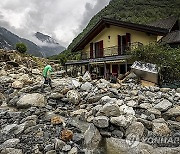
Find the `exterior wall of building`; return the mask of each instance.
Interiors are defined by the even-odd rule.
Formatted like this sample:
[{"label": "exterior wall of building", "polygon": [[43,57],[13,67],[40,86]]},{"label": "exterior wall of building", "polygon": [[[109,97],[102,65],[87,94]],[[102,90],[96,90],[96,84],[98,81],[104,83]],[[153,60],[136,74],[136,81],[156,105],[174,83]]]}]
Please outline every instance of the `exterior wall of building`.
[{"label": "exterior wall of building", "polygon": [[[93,42],[93,43],[98,42],[102,40],[103,40],[103,48],[111,47],[116,46],[118,46],[118,35],[126,35],[126,33],[130,33],[131,35],[131,43],[135,42],[139,42],[145,45],[149,44],[151,42],[155,42],[161,38],[160,36],[152,35],[148,35],[147,33],[133,30],[125,28],[123,28],[115,26],[111,26],[108,28],[103,29],[91,42],[89,42],[83,50],[83,52],[87,54],[87,58],[91,57],[90,56],[90,43]],[[104,54],[105,56],[109,54],[105,52]]]}]

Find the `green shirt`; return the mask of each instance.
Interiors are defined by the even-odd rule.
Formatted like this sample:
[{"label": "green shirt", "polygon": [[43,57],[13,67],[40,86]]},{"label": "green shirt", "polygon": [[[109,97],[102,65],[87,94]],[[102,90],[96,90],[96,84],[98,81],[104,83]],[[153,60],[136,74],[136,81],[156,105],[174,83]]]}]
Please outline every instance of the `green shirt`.
[{"label": "green shirt", "polygon": [[50,77],[50,72],[52,72],[52,67],[49,65],[48,65],[44,68],[43,72],[43,76],[46,77]]}]

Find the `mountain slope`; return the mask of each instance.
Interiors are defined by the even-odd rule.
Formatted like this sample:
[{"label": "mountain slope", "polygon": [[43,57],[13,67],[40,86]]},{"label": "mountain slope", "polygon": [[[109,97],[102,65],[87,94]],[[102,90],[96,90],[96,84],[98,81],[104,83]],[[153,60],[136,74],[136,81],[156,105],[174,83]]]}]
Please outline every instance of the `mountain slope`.
[{"label": "mountain slope", "polygon": [[180,1],[178,0],[146,0],[148,1],[140,0],[111,0],[107,6],[98,13],[92,18],[87,26],[72,42],[68,47],[69,52],[81,38],[85,36],[90,29],[103,17],[116,19],[135,23],[147,24],[153,22],[162,18],[165,18],[172,15],[180,17],[180,11],[179,7],[180,5]]},{"label": "mountain slope", "polygon": [[23,42],[25,45],[26,43],[27,49],[28,47],[27,53],[28,53],[35,56],[42,57],[42,55],[40,51],[40,49],[37,45],[30,41],[26,39],[22,38],[21,38],[18,36],[12,33],[6,29],[2,27],[0,27],[0,48],[5,49],[15,49],[15,47],[16,43]]},{"label": "mountain slope", "polygon": [[61,46],[56,40],[49,36],[39,32],[38,31],[35,35],[37,39],[41,41],[42,43],[41,47],[40,45],[40,51],[45,55],[43,56],[47,57],[59,54],[60,53],[65,50],[65,47]]}]

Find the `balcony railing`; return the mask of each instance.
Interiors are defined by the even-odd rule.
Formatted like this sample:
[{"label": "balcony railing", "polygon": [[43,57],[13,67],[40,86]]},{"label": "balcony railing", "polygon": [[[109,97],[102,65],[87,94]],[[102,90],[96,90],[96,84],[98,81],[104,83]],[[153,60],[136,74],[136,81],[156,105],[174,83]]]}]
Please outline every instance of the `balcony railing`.
[{"label": "balcony railing", "polygon": [[[134,43],[129,43],[129,45],[127,46],[115,46],[104,48],[103,49],[103,54],[102,56],[98,56],[100,55],[98,54],[95,55],[95,51],[93,51],[93,58],[101,58],[109,56],[125,55],[129,55],[131,50],[135,49],[143,45],[142,43],[138,42],[132,42]],[[90,52],[86,53],[83,53],[82,51],[82,60],[89,59],[93,59],[91,58],[90,57]],[[88,53],[89,55],[89,56],[87,55]]]}]

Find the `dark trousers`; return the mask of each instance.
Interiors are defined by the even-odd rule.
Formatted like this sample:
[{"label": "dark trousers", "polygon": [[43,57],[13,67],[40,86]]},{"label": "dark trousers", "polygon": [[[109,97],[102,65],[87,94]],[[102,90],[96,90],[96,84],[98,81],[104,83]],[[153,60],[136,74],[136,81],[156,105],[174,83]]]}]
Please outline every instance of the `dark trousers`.
[{"label": "dark trousers", "polygon": [[52,86],[51,79],[50,78],[44,77],[44,82],[41,88],[42,92],[44,90],[45,84],[48,84],[51,88],[52,90]]}]

